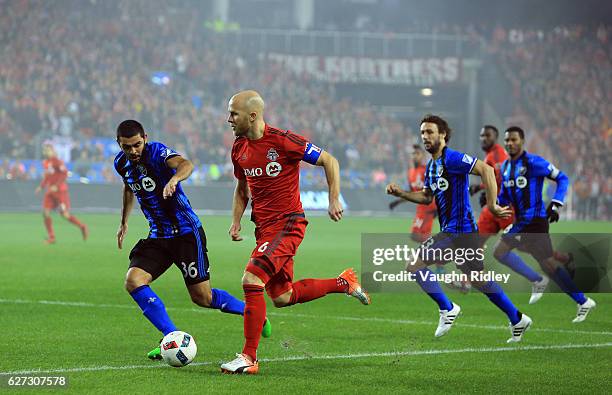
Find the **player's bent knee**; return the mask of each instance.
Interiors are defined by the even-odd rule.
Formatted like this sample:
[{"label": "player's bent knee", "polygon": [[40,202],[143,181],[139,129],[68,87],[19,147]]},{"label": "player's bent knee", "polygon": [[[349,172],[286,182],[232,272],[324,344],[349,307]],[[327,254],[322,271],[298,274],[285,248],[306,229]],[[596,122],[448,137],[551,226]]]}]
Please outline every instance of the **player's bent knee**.
[{"label": "player's bent knee", "polygon": [[274,306],[278,308],[287,307],[290,303],[292,292],[292,290],[289,291],[273,299]]},{"label": "player's bent knee", "polygon": [[149,285],[151,281],[151,275],[145,272],[140,269],[139,271],[134,270],[135,268],[130,268],[127,273],[124,286],[127,292],[130,293],[136,289],[144,285]]},{"label": "player's bent knee", "polygon": [[552,275],[556,270],[558,266],[558,264],[554,259],[553,257],[552,257],[544,259],[538,261],[541,267],[547,274]]},{"label": "player's bent knee", "polygon": [[263,287],[265,285],[263,281],[257,276],[255,274],[248,272],[250,271],[245,271],[242,278],[242,284],[245,285],[245,284],[252,285],[258,285]]},{"label": "player's bent knee", "polygon": [[207,308],[210,308],[212,304],[212,294],[211,292],[205,293],[207,292],[193,292],[195,293],[190,293],[190,295],[192,302],[199,306]]},{"label": "player's bent knee", "polygon": [[502,242],[498,242],[495,247],[493,255],[498,260],[502,260],[510,251],[509,247],[504,243]]},{"label": "player's bent knee", "polygon": [[408,263],[406,266],[406,270],[411,273],[415,273],[420,270],[426,267],[425,263],[420,260],[418,260],[413,263]]}]

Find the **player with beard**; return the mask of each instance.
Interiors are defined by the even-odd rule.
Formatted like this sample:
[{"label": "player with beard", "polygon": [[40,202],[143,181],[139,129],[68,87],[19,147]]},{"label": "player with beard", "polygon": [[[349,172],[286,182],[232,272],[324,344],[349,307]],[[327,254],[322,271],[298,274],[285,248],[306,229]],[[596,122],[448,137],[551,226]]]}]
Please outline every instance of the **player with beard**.
[{"label": "player with beard", "polygon": [[[185,285],[193,303],[206,308],[217,309],[225,313],[240,315],[244,313],[245,304],[224,290],[211,287],[205,231],[182,188],[181,182],[187,179],[193,171],[193,164],[178,153],[160,142],[149,141],[142,124],[134,120],[124,120],[117,128],[116,138],[121,151],[116,157],[114,163],[115,169],[123,181],[123,201],[120,225],[117,234],[117,245],[120,250],[128,230],[128,219],[136,197],[143,213],[149,223],[149,233],[147,238],[141,240],[134,246],[129,255],[130,262],[125,281],[125,288],[141,309],[144,315],[164,336],[177,329],[167,312],[164,304],[158,295],[151,289],[150,284],[163,274],[174,264],[182,271]],[[162,359],[159,345],[147,354],[149,359]],[[260,328],[264,337],[270,337],[271,326],[268,320]]]},{"label": "player with beard", "polygon": [[[456,258],[460,253],[467,259],[458,268],[469,276],[484,270],[484,263],[477,253],[468,258],[467,249],[475,251],[479,249],[478,227],[474,219],[469,199],[469,173],[480,176],[485,188],[488,208],[496,216],[506,218],[512,214],[508,207],[501,207],[496,203],[497,187],[493,169],[483,162],[468,155],[446,147],[452,131],[445,120],[435,115],[427,115],[422,120],[420,126],[422,140],[425,148],[432,156],[427,166],[424,186],[422,190],[413,192],[404,191],[396,184],[388,184],[387,193],[418,204],[428,204],[435,199],[441,232],[424,242],[417,261],[407,266],[408,271],[415,274],[415,279],[423,290],[438,304],[440,316],[439,323],[435,333],[436,337],[442,336],[450,330],[461,310],[460,306],[450,301],[427,266],[436,263],[445,263],[435,251],[453,251]],[[473,281],[473,286],[487,296],[491,302],[506,314],[510,322],[511,336],[506,342],[519,342],[533,321],[527,315],[520,313],[498,284],[493,281]]]}]

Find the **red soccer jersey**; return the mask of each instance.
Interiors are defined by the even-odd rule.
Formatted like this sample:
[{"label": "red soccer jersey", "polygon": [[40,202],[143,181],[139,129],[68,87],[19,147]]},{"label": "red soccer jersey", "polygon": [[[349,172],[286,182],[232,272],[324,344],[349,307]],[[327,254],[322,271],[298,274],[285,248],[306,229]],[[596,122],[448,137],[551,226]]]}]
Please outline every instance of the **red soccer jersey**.
[{"label": "red soccer jersey", "polygon": [[508,156],[504,148],[500,145],[496,143],[487,153],[485,159],[485,163],[486,163],[494,168],[497,183],[498,193],[499,193],[501,186],[501,165],[508,157]]},{"label": "red soccer jersey", "polygon": [[[408,178],[409,186],[411,191],[419,191],[423,189],[425,177],[426,167],[424,164],[419,166],[408,170]],[[430,204],[426,205],[428,209],[436,210],[435,202],[433,200]]]},{"label": "red soccer jersey", "polygon": [[415,168],[408,169],[408,180],[411,191],[419,191],[423,189],[425,176],[426,166],[422,165]]},{"label": "red soccer jersey", "polygon": [[48,188],[52,186],[56,186],[58,192],[63,192],[68,190],[68,186],[65,182],[68,176],[68,172],[66,167],[63,161],[56,157],[52,157],[54,158],[47,159],[43,161],[44,176],[41,182],[40,186],[44,188]]},{"label": "red soccer jersey", "polygon": [[266,125],[263,136],[257,140],[250,140],[245,137],[236,138],[233,145],[231,154],[235,177],[239,179],[246,179],[251,193],[252,219],[258,227],[283,217],[291,213],[303,213],[299,189],[299,170],[300,162],[304,157],[306,147],[308,143],[303,137],[291,132],[278,129]]}]

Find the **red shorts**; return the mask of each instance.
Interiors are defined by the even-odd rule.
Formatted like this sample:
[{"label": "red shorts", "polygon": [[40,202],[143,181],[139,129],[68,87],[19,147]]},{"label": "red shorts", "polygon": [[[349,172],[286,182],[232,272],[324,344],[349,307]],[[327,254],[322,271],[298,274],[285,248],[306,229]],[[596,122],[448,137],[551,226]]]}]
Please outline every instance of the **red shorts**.
[{"label": "red shorts", "polygon": [[263,228],[256,228],[255,233],[257,243],[245,270],[260,278],[265,284],[266,291],[273,300],[292,289],[294,257],[304,237],[308,222],[303,214],[292,214]]},{"label": "red shorts", "polygon": [[432,226],[437,212],[435,204],[429,205],[417,205],[416,214],[412,224],[411,232],[414,236],[416,234],[422,237],[422,242],[431,236]]},{"label": "red shorts", "polygon": [[479,234],[496,234],[510,225],[514,223],[514,212],[510,217],[505,219],[494,216],[486,205],[481,212],[477,223],[479,231]]},{"label": "red shorts", "polygon": [[59,208],[62,210],[68,210],[70,207],[70,199],[68,191],[48,192],[45,193],[43,199],[43,208],[48,210]]}]

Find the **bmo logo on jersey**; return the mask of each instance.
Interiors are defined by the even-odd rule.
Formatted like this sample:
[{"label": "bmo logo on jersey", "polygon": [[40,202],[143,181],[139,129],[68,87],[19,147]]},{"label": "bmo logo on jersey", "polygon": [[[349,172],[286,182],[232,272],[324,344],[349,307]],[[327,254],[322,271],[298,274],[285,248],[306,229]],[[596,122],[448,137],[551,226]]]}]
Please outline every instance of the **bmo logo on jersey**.
[{"label": "bmo logo on jersey", "polygon": [[503,183],[505,187],[512,187],[516,186],[517,188],[522,189],[526,187],[528,183],[528,182],[527,178],[523,176],[518,176],[515,181],[511,179],[506,181]]},{"label": "bmo logo on jersey", "polygon": [[[282,170],[282,165],[277,162],[269,162],[266,166],[265,171],[266,175],[271,177],[275,177],[279,175]],[[263,168],[254,168],[246,169],[245,167],[244,172],[245,176],[250,177],[257,177],[263,175]]]},{"label": "bmo logo on jersey", "polygon": [[156,185],[155,181],[152,178],[148,177],[144,177],[141,181],[141,183],[130,183],[128,184],[132,191],[135,192],[140,191],[143,189],[148,192],[152,192],[155,189]]},{"label": "bmo logo on jersey", "polygon": [[248,177],[260,176],[263,174],[263,170],[260,168],[256,168],[246,169],[245,167],[244,171],[244,175]]},{"label": "bmo logo on jersey", "polygon": [[444,178],[441,177],[437,179],[437,181],[431,184],[431,188],[434,192],[437,190],[446,191],[449,187],[449,182]]},{"label": "bmo logo on jersey", "polygon": [[282,166],[277,162],[269,162],[266,167],[266,174],[271,177],[275,177],[279,175],[282,169]]}]

